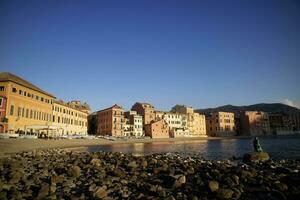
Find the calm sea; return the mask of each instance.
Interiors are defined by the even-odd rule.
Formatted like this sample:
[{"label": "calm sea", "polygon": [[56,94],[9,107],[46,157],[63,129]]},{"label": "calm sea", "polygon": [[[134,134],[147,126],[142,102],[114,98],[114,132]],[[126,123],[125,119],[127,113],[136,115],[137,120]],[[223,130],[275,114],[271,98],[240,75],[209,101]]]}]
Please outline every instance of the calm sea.
[{"label": "calm sea", "polygon": [[[252,142],[251,138],[231,139],[209,140],[178,141],[166,142],[151,142],[143,143],[121,144],[116,144],[93,146],[79,148],[73,149],[79,151],[100,152],[98,151],[109,152],[118,152],[139,154],[143,155],[159,153],[178,153],[183,156],[195,156],[195,155],[203,157],[207,159],[219,160],[231,158],[232,156],[239,157],[248,152],[253,151]],[[300,159],[300,135],[296,136],[272,136],[259,138],[263,150],[268,152],[272,158],[276,160],[281,159]]]}]

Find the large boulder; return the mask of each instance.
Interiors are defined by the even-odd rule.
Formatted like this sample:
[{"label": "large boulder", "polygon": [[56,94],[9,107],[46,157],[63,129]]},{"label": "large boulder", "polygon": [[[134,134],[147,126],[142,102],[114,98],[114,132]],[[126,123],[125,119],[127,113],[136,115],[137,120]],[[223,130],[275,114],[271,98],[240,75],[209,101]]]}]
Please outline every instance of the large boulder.
[{"label": "large boulder", "polygon": [[243,156],[243,161],[246,162],[262,162],[266,161],[270,159],[269,154],[266,152],[251,152],[253,153],[248,153]]}]

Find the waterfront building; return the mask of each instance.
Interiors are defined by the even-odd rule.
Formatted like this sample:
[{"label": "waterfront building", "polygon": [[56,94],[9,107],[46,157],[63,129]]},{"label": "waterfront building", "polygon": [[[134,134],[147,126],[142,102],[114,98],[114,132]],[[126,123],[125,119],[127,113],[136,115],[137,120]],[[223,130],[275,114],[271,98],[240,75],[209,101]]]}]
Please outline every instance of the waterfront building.
[{"label": "waterfront building", "polygon": [[118,137],[123,137],[124,135],[124,122],[125,124],[124,117],[124,111],[122,107],[116,104],[111,107],[98,111],[97,112],[97,117],[98,123],[97,128],[97,135],[101,135],[105,136],[106,135]]},{"label": "waterfront building", "polygon": [[[0,75],[0,100],[2,104],[1,109],[1,119],[2,131],[12,133],[36,132],[42,129],[47,129],[47,127],[51,126],[52,118],[52,107],[53,101],[55,97],[51,94],[43,90],[29,82],[13,74],[5,72],[1,72]],[[5,117],[3,117],[3,112],[5,112]],[[5,105],[5,109],[2,107]]]},{"label": "waterfront building", "polygon": [[206,119],[206,126],[208,135],[211,136],[221,137],[232,136],[236,135],[235,128],[235,126],[234,113],[228,112],[214,112],[207,116]]},{"label": "waterfront building", "polygon": [[149,124],[147,124],[144,126],[145,130],[145,136],[148,136],[152,138],[169,138],[169,129],[168,125],[164,119],[161,119],[157,121],[153,121]]},{"label": "waterfront building", "polygon": [[[72,135],[76,134],[87,135],[87,118],[89,110],[87,107],[79,106],[75,106],[74,104],[70,103],[66,103],[61,100],[59,101],[54,101],[53,103],[52,124],[53,126],[57,127],[56,135]],[[81,105],[79,101],[77,101],[77,105]]]},{"label": "waterfront building", "polygon": [[0,133],[4,133],[7,132],[8,124],[8,120],[6,115],[7,99],[5,96],[0,96]]},{"label": "waterfront building", "polygon": [[271,133],[270,128],[269,118],[268,113],[257,111],[245,111],[243,112],[242,112],[240,117],[241,121],[241,135],[249,135],[254,136],[267,135]]},{"label": "waterfront building", "polygon": [[158,120],[164,119],[167,124],[168,124],[170,137],[176,138],[177,137],[187,137],[189,136],[189,132],[187,128],[187,116],[184,114],[167,112],[157,111],[155,111],[155,119]]},{"label": "waterfront building", "polygon": [[141,137],[143,136],[143,119],[141,115],[138,115],[136,111],[129,111],[125,112],[126,127],[124,128],[131,131],[128,132],[128,130],[126,136]]},{"label": "waterfront building", "polygon": [[183,106],[182,105],[178,111],[179,112],[185,115],[186,117],[188,133],[188,136],[193,137],[206,137],[207,135],[206,130],[206,126],[205,115],[204,115],[194,112],[194,109],[190,107]]},{"label": "waterfront building", "polygon": [[290,114],[284,113],[269,113],[269,117],[270,129],[272,133],[272,134],[281,135],[289,135],[299,133],[300,129],[300,113],[288,113]]},{"label": "waterfront building", "polygon": [[147,103],[143,103],[137,102],[132,106],[131,110],[136,112],[143,117],[143,125],[150,124],[154,119],[155,121],[155,115],[154,108],[151,104]]}]

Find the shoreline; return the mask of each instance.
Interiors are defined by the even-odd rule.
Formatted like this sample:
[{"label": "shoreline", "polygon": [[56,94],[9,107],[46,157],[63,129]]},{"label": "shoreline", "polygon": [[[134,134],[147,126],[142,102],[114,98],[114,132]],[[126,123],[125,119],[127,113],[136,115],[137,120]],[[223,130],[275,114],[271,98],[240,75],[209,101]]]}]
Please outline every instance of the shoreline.
[{"label": "shoreline", "polygon": [[[129,139],[125,140],[121,139],[118,139],[114,141],[103,139],[62,139],[58,140],[48,139],[0,139],[0,157],[4,157],[11,154],[29,151],[50,149],[57,148],[65,149],[70,148],[76,148],[94,146],[100,145],[121,144],[144,143],[149,143],[172,142],[193,142],[207,140],[221,140],[244,139],[251,139],[253,136],[237,136],[233,137],[212,137],[178,138],[172,138],[150,139]],[[261,138],[268,137],[289,137],[287,136],[261,136]]]},{"label": "shoreline", "polygon": [[18,153],[6,158],[0,159],[1,172],[0,181],[0,199],[105,199],[109,200],[118,199],[163,199],[167,200],[182,199],[186,200],[213,199],[256,199],[260,200],[267,199],[298,199],[300,192],[300,162],[291,160],[271,161],[248,163],[234,163],[229,160],[221,161],[206,160],[202,158],[192,157],[185,158],[178,155],[158,154],[143,156],[135,156],[131,154],[104,152],[91,153],[87,152],[76,152],[59,149],[52,149],[29,152]]}]

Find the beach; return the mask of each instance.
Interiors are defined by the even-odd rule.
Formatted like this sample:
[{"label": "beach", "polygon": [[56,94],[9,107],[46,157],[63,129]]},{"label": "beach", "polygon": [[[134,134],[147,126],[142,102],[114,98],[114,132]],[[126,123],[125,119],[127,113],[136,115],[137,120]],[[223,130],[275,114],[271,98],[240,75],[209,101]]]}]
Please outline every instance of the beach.
[{"label": "beach", "polygon": [[288,199],[298,199],[300,192],[300,162],[295,160],[285,160],[277,161],[267,160],[263,162],[247,163],[227,160],[219,161],[206,160],[200,157],[181,157],[176,154],[156,154],[144,156],[137,156],[130,154],[103,152],[77,152],[60,149],[53,149],[49,150],[40,150],[15,154],[5,158],[0,158],[0,199],[96,199],[104,199],[108,200],[119,199],[158,199],[173,200],[180,199],[189,200],[212,199],[240,199],[249,200],[256,199],[260,200],[271,199],[283,200]]},{"label": "beach", "polygon": [[206,140],[210,140],[223,139],[221,138],[200,137],[198,138],[177,138],[155,139],[131,139],[125,140],[121,139],[117,139],[113,141],[105,139],[62,139],[58,140],[48,139],[4,139],[0,140],[0,156],[3,156],[24,151],[30,151],[39,149],[60,148],[72,148],[86,146],[90,146],[110,144],[138,143],[152,142],[175,141],[185,141]]}]

